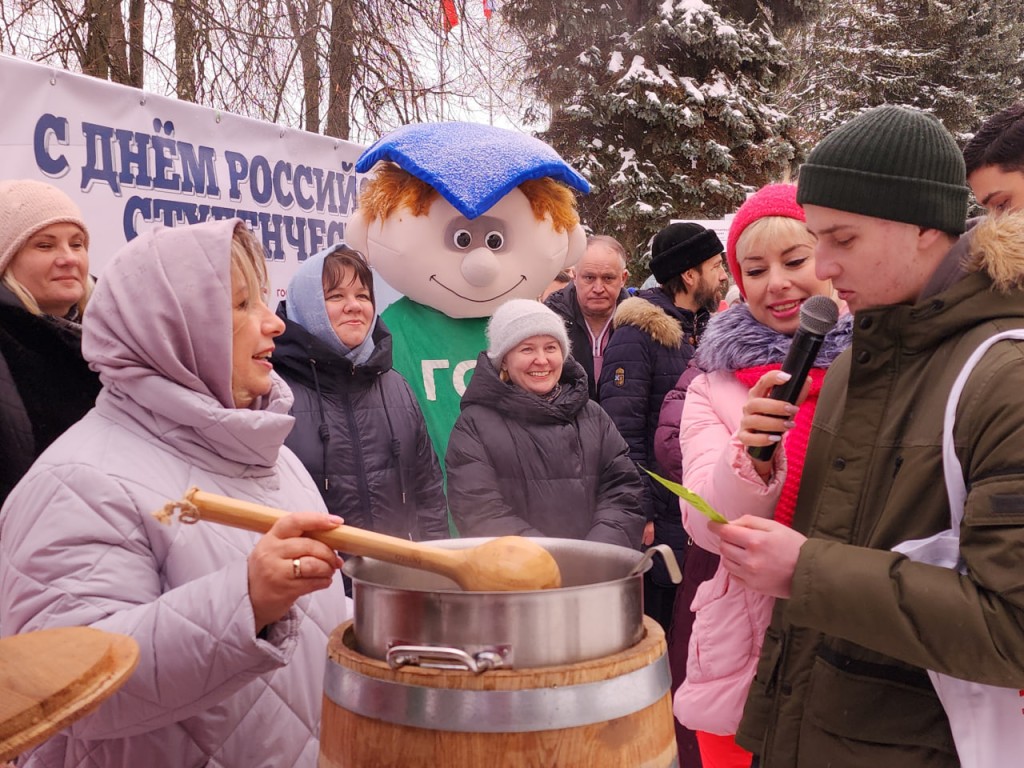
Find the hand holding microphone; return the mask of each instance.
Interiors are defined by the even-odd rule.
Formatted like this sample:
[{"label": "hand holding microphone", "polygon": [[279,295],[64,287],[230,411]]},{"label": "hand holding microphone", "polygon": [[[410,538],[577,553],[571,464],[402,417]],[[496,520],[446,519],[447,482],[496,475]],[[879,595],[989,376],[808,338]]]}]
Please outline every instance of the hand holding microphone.
[{"label": "hand holding microphone", "polygon": [[[794,335],[790,348],[780,370],[791,375],[789,380],[782,384],[774,386],[768,396],[772,399],[795,404],[800,394],[826,335],[834,328],[838,320],[838,307],[828,296],[812,296],[805,301],[801,307],[799,328]],[[747,451],[753,459],[760,461],[770,461],[774,454],[777,442],[764,446],[750,446]]]}]

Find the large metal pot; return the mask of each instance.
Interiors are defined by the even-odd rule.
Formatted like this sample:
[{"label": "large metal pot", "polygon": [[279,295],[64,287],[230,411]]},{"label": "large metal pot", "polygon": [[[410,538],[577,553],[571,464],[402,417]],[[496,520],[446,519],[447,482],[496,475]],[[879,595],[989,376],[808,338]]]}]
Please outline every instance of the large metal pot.
[{"label": "large metal pot", "polygon": [[[568,539],[534,538],[556,558],[564,585],[558,589],[522,592],[465,592],[443,576],[363,557],[349,557],[343,568],[353,583],[355,645],[358,653],[388,662],[395,668],[408,664],[481,670],[499,667],[526,668],[568,664],[599,658],[628,649],[643,637],[642,574],[650,567],[652,553],[659,552],[678,579],[678,570],[671,549],[664,545],[642,552],[614,545]],[[462,548],[480,544],[488,539],[458,539],[431,543],[445,548]]]}]

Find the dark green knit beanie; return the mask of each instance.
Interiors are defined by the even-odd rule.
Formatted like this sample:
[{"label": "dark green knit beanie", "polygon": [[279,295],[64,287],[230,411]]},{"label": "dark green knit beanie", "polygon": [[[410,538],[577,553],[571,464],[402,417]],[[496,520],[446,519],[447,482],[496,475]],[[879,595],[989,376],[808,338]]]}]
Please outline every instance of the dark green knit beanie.
[{"label": "dark green knit beanie", "polygon": [[863,215],[938,229],[951,234],[964,232],[968,201],[964,159],[953,138],[934,116],[908,107],[882,106],[865,112],[834,130],[815,147],[799,171],[797,200],[802,205],[810,204]]}]

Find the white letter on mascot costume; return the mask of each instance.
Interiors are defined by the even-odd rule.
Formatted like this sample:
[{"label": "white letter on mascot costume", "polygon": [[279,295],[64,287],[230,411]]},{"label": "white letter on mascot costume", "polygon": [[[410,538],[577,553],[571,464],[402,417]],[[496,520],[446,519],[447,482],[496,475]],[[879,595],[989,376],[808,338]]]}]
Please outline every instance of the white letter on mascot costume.
[{"label": "white letter on mascot costume", "polygon": [[394,366],[407,380],[419,400],[435,450],[442,462],[468,378],[480,352],[486,348],[485,325],[496,308],[511,298],[537,298],[560,270],[577,262],[586,248],[586,237],[579,221],[572,187],[587,194],[590,185],[548,145],[525,134],[478,124],[454,122],[404,126],[382,138],[361,155],[355,169],[362,174],[377,166],[375,174],[362,191],[359,207],[346,225],[345,244],[362,252],[379,275],[404,296],[381,313],[394,339]]}]

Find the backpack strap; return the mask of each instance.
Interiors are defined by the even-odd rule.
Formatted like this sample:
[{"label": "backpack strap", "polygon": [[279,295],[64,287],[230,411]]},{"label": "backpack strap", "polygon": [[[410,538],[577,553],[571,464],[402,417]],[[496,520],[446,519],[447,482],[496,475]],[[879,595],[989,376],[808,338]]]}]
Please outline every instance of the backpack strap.
[{"label": "backpack strap", "polygon": [[1024,329],[1015,329],[997,333],[983,341],[970,355],[954,382],[948,398],[943,421],[942,452],[943,468],[950,508],[952,531],[958,536],[967,494],[963,471],[955,452],[953,434],[956,412],[962,392],[970,375],[983,355],[993,344],[1006,339],[1024,340]]}]

